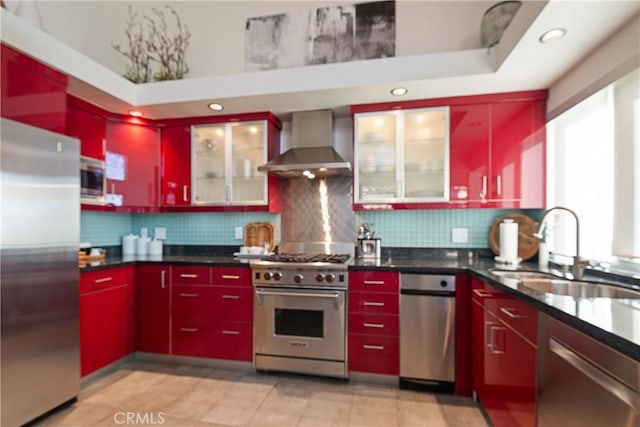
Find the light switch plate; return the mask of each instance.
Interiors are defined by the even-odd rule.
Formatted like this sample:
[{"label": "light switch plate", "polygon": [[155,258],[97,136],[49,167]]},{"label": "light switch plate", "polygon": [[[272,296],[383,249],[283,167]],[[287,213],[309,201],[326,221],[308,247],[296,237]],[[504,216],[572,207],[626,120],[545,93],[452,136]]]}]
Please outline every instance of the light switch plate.
[{"label": "light switch plate", "polygon": [[235,229],[235,239],[243,239],[243,227],[241,226],[236,226]]},{"label": "light switch plate", "polygon": [[468,243],[468,229],[466,228],[452,228],[452,243]]},{"label": "light switch plate", "polygon": [[154,230],[154,239],[159,240],[165,240],[166,238],[166,227],[155,227]]}]

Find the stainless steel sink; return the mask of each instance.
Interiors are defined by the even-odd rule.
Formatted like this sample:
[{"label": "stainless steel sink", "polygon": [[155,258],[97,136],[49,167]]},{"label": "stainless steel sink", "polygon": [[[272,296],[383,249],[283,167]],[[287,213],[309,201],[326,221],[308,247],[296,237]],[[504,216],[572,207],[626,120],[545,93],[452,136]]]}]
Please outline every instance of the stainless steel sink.
[{"label": "stainless steel sink", "polygon": [[542,292],[558,295],[586,298],[603,298],[626,299],[640,299],[640,291],[620,287],[616,286],[579,281],[573,281],[557,279],[538,279],[533,278],[520,281],[519,286]]},{"label": "stainless steel sink", "polygon": [[539,272],[521,271],[509,271],[497,270],[493,270],[489,273],[504,279],[517,280],[541,279],[545,279],[549,280],[553,278],[553,276],[549,274]]}]

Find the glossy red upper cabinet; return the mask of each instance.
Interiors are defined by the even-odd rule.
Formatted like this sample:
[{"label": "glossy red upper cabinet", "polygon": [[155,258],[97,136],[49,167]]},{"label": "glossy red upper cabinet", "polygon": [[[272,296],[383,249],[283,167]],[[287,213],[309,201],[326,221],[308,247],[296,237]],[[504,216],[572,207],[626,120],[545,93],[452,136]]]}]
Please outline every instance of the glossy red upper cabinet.
[{"label": "glossy red upper cabinet", "polygon": [[106,124],[106,172],[107,182],[106,199],[108,205],[145,209],[158,207],[159,198],[160,139],[156,127],[136,123],[134,118],[130,121],[110,120]]},{"label": "glossy red upper cabinet", "polygon": [[486,104],[472,104],[470,105],[454,105],[450,109],[450,201],[454,203],[466,203],[470,201],[479,202],[486,198],[488,190],[490,131],[490,106]]},{"label": "glossy red upper cabinet", "polygon": [[7,46],[2,43],[0,56],[2,65],[1,76],[1,115],[6,118],[44,129],[59,133],[65,133],[66,127],[67,89],[67,76],[54,70],[35,60]]},{"label": "glossy red upper cabinet", "polygon": [[67,135],[77,138],[81,141],[81,155],[101,160],[105,160],[106,142],[106,112],[102,112],[98,108],[86,103],[69,95],[69,100],[67,114]]},{"label": "glossy red upper cabinet", "polygon": [[162,206],[187,206],[191,204],[191,130],[190,126],[172,126],[161,129],[162,135],[162,143],[161,147],[162,159],[161,177],[162,199]]}]

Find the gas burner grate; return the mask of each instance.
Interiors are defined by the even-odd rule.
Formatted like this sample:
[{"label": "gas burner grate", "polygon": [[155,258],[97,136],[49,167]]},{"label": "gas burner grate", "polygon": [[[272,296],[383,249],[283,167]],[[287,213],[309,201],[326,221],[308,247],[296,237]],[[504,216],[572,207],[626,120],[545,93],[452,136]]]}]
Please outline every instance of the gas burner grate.
[{"label": "gas burner grate", "polygon": [[341,264],[347,262],[351,256],[347,254],[327,254],[319,253],[315,254],[295,253],[281,253],[268,256],[261,258],[265,261],[301,263],[325,262],[328,263]]}]

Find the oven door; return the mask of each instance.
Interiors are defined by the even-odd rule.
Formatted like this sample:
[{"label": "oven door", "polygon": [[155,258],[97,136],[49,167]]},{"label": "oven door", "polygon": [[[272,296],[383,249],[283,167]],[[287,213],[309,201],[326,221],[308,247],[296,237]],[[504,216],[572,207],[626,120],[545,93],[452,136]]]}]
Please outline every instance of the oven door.
[{"label": "oven door", "polygon": [[254,353],[267,355],[345,361],[345,300],[346,292],[342,290],[317,290],[263,287],[256,287],[254,309]]}]

